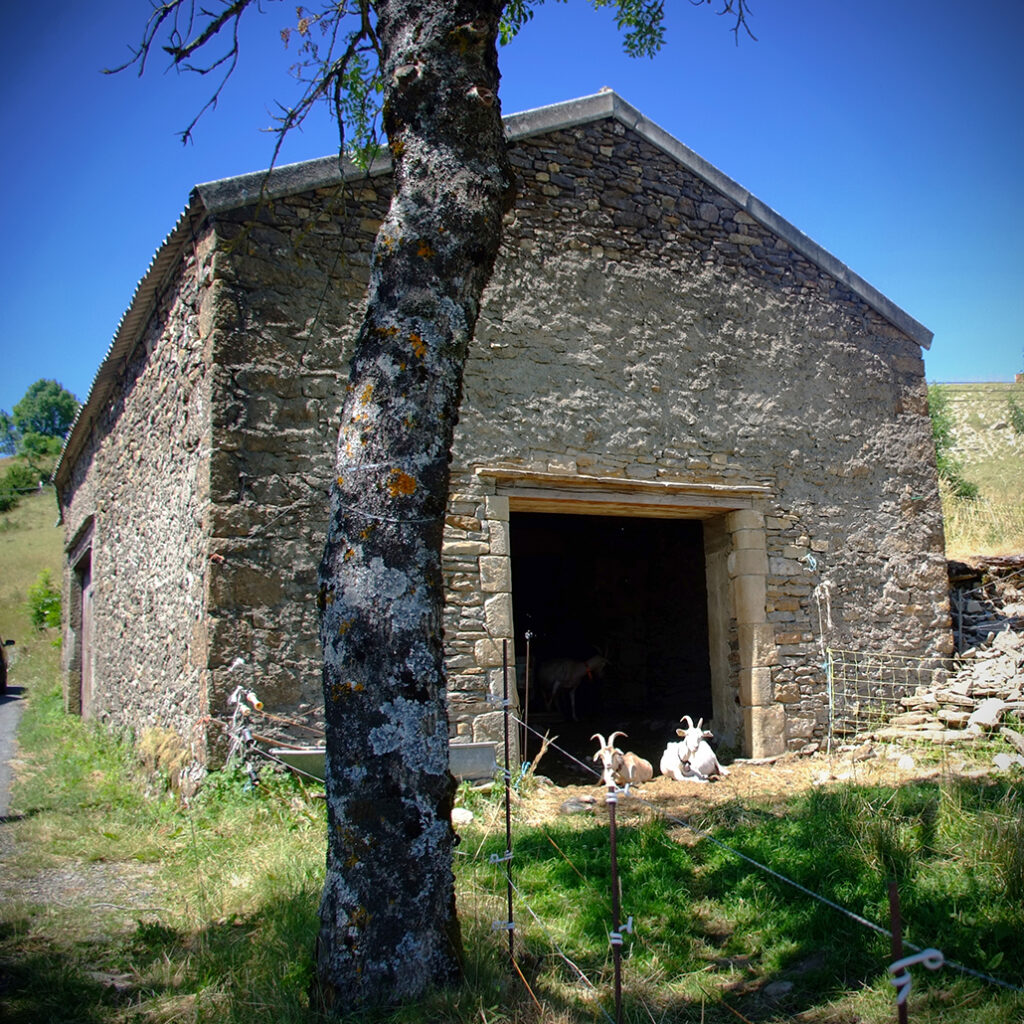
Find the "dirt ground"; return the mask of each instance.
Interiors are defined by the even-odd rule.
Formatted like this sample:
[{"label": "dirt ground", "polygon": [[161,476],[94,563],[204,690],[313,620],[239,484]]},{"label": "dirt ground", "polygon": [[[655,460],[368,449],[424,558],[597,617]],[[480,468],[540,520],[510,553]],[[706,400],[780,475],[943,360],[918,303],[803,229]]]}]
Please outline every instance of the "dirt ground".
[{"label": "dirt ground", "polygon": [[[968,764],[956,750],[945,750],[937,767],[935,747],[918,751],[868,742],[831,753],[787,754],[767,762],[738,760],[728,765],[729,775],[704,783],[674,780],[659,774],[638,788],[635,796],[619,795],[618,818],[657,812],[697,823],[710,808],[733,802],[771,804],[813,787],[845,782],[861,785],[895,785],[946,775],[978,777],[987,773],[987,769]],[[605,788],[596,778],[592,784],[556,784],[545,782],[543,757],[537,768],[538,784],[520,804],[516,816],[524,823],[539,824],[565,814],[605,813]]]}]

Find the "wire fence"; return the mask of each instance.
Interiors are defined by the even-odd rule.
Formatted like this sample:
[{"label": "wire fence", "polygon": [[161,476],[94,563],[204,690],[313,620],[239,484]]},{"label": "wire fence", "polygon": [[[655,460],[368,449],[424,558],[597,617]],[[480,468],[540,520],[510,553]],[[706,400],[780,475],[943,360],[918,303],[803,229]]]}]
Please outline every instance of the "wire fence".
[{"label": "wire fence", "polygon": [[[512,967],[536,1002],[536,997],[518,963],[538,941],[565,965],[567,975],[588,995],[601,1019],[621,1024],[623,1008],[623,949],[628,940],[630,946],[645,942],[630,917],[621,921],[623,896],[617,867],[616,808],[620,794],[630,796],[634,806],[644,807],[653,816],[717,847],[752,870],[764,874],[828,908],[860,927],[890,940],[891,960],[885,968],[893,988],[901,1022],[907,1020],[907,1000],[911,987],[910,966],[922,966],[932,971],[947,968],[1001,988],[1021,992],[1022,988],[946,958],[939,949],[904,942],[896,883],[889,886],[890,916],[887,927],[863,916],[724,842],[710,832],[681,817],[664,812],[628,786],[623,789],[608,784],[605,799],[608,808],[610,885],[604,893],[588,883],[590,902],[599,904],[607,913],[611,927],[608,933],[611,965],[589,974],[565,953],[559,938],[560,923],[547,920],[534,908],[538,897],[514,882],[512,832],[506,831],[507,850],[501,855],[492,854],[489,861],[502,870],[489,897],[497,909],[500,881],[507,885],[507,914],[494,921],[493,929],[508,934],[509,958]],[[506,697],[505,718],[528,730],[563,756],[573,760],[592,775],[596,785],[608,782],[593,768],[541,735],[511,713]],[[549,836],[560,856],[585,883],[587,879]],[[515,920],[515,908],[526,914],[532,927],[526,928]],[[505,771],[506,816],[508,812],[511,772]],[[734,1007],[721,1003],[740,1020],[747,1021]],[[656,1019],[641,997],[640,1002],[651,1021]],[[895,665],[891,671],[908,671]]]},{"label": "wire fence", "polygon": [[888,653],[827,649],[827,675],[829,712],[828,731],[828,747],[848,739],[873,733],[886,727],[899,715],[906,711],[905,699],[920,691],[928,691],[946,680],[949,672],[940,659],[930,659]]},{"label": "wire fence", "polygon": [[[501,958],[543,1015],[543,1007],[535,988],[542,967],[549,978],[552,964],[560,966],[561,984],[592,1009],[595,1019],[622,1024],[624,992],[628,992],[642,1019],[658,1020],[662,1011],[647,999],[647,980],[629,973],[640,952],[658,958],[628,912],[638,896],[622,884],[618,864],[616,806],[626,796],[631,807],[721,851],[748,872],[764,875],[844,918],[849,928],[862,929],[890,941],[889,958],[880,953],[879,971],[889,974],[901,1020],[905,1020],[911,983],[910,968],[955,971],[1000,988],[1024,993],[1018,986],[946,958],[940,950],[903,941],[898,892],[890,885],[890,918],[884,925],[792,878],[784,866],[764,862],[723,841],[707,829],[647,801],[638,790],[618,787],[595,768],[537,731],[515,714],[508,695],[508,661],[503,699],[504,752],[497,780],[504,788],[504,800],[488,802],[457,851],[460,915],[465,914],[476,941]],[[592,821],[608,825],[604,849],[589,848],[587,865],[565,850],[542,824],[536,828],[555,852],[549,857],[573,875],[576,899],[571,907],[548,883],[532,890],[519,875],[515,845],[524,835],[511,827],[518,801],[514,792],[530,772],[526,764],[514,772],[509,738],[518,728],[528,731],[552,751],[573,762],[605,790],[606,815],[592,815]],[[934,661],[896,655],[830,650],[830,709],[837,727],[851,733],[891,719],[903,695],[934,684],[944,666]],[[255,752],[249,721],[254,712],[263,713],[256,694],[239,687],[232,696],[232,755],[247,757]],[[603,915],[607,921],[607,955],[603,958],[575,953],[574,918],[585,912],[590,920]],[[708,991],[708,1004],[719,1005],[739,1020],[748,1021],[720,991]],[[666,828],[658,834],[667,851],[688,843]],[[607,870],[594,867],[598,860],[607,857]],[[681,874],[680,892],[688,886]],[[536,837],[531,858],[536,861]]]}]

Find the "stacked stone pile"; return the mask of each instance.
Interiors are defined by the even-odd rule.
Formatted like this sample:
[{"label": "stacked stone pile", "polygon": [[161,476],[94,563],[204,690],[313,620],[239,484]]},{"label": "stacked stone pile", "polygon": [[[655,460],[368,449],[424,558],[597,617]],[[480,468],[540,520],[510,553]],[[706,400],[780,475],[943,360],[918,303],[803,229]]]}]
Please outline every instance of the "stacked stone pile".
[{"label": "stacked stone pile", "polygon": [[886,727],[875,733],[876,738],[891,740],[922,740],[940,743],[971,742],[997,735],[1007,742],[1006,751],[995,755],[998,766],[1006,768],[1015,763],[1024,766],[1024,735],[1003,723],[1010,714],[1024,720],[1024,557],[1009,557],[968,563],[950,562],[951,600],[959,663],[952,675],[937,674],[931,686],[922,686],[900,700],[903,711],[891,719]]},{"label": "stacked stone pile", "polygon": [[979,645],[989,644],[999,632],[1008,628],[1015,631],[1024,631],[1024,556],[995,558],[973,563],[953,562],[949,564],[950,579],[953,586],[950,596],[957,650],[965,657]]}]

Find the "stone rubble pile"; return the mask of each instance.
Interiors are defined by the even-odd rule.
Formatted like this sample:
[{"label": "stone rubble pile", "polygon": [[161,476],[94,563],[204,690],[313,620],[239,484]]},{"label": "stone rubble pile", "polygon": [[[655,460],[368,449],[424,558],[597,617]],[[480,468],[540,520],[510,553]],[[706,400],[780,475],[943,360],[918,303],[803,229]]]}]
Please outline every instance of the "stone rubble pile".
[{"label": "stone rubble pile", "polygon": [[957,652],[965,655],[977,646],[991,642],[994,636],[1005,629],[1024,632],[1024,556],[995,558],[975,563],[949,562],[949,573],[952,586],[950,601]]},{"label": "stone rubble pile", "polygon": [[1007,747],[994,758],[997,767],[1024,766],[1024,734],[1003,723],[1008,714],[1024,720],[1024,567],[1019,560],[1003,560],[1008,563],[978,567],[960,565],[962,581],[985,580],[979,587],[953,590],[952,603],[959,650],[959,668],[947,677],[938,676],[933,686],[921,686],[900,701],[904,710],[873,735],[880,740],[921,740],[939,743],[967,742],[1001,736]]}]

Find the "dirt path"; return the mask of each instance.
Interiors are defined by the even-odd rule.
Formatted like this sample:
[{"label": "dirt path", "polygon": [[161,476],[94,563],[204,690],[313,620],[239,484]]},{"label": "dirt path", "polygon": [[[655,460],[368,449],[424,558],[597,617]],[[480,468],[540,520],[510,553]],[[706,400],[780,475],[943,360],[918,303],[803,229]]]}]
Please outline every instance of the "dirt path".
[{"label": "dirt path", "polygon": [[[798,792],[830,783],[849,782],[859,785],[899,785],[944,774],[975,775],[980,771],[968,767],[957,751],[948,752],[942,765],[923,764],[920,755],[907,750],[895,750],[866,742],[858,747],[837,752],[831,756],[819,752],[809,755],[787,754],[769,763],[738,761],[729,766],[730,775],[707,783],[679,782],[660,775],[638,788],[637,798],[621,797],[618,805],[622,814],[650,814],[652,808],[670,817],[678,817],[696,824],[707,809],[735,801],[767,803],[783,802]],[[603,814],[605,788],[596,780],[590,785],[541,785],[519,807],[519,820],[532,824],[541,823],[565,813],[561,808],[569,799],[583,802]],[[543,777],[543,761],[537,770]]]},{"label": "dirt path", "polygon": [[23,688],[9,684],[6,694],[0,696],[0,820],[9,814],[12,777],[10,763],[14,756],[16,747],[15,738],[16,729],[23,709]]}]

